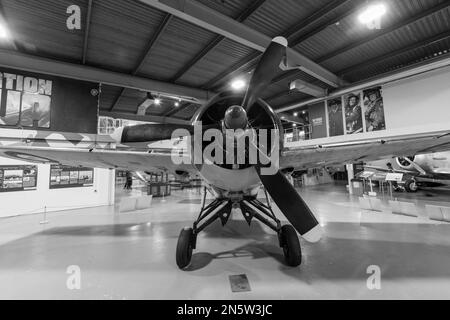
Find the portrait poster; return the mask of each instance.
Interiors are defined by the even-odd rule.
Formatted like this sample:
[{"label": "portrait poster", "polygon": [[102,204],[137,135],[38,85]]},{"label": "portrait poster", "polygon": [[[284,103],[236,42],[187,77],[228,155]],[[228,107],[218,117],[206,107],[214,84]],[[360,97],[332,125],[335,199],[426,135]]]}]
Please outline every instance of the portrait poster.
[{"label": "portrait poster", "polygon": [[363,116],[362,111],[361,92],[356,92],[344,96],[345,112],[345,122],[346,134],[355,134],[363,132]]},{"label": "portrait poster", "polygon": [[365,112],[366,131],[369,132],[385,130],[386,129],[384,108],[383,101],[381,86],[363,91],[364,107]]},{"label": "portrait poster", "polygon": [[329,100],[327,102],[327,106],[329,126],[329,136],[331,137],[344,135],[343,111],[342,108],[342,100],[340,97],[335,99]]}]

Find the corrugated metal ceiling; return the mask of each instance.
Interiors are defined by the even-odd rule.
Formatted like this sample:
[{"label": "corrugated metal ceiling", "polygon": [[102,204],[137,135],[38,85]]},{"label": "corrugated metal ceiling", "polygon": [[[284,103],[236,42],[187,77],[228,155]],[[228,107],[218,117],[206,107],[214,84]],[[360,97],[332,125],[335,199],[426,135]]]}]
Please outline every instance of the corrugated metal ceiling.
[{"label": "corrugated metal ceiling", "polygon": [[[398,0],[385,2],[389,7],[388,14],[382,19],[382,30],[370,30],[357,21],[357,15],[366,2],[358,0],[269,0],[256,2],[252,0],[193,0],[234,19],[241,17],[242,23],[269,36],[283,35],[288,36],[295,49],[333,72],[341,74],[349,81],[357,81],[408,65],[450,51],[450,0]],[[219,40],[216,34],[175,17],[167,19],[167,14],[135,0],[93,0],[92,14],[86,56],[86,65],[127,73],[135,72],[141,76],[196,87],[223,87],[231,77],[249,73],[254,65],[258,53],[252,49],[228,39]],[[79,63],[82,61],[85,29],[71,31],[66,28],[66,8],[73,4],[79,5],[83,13],[83,24],[89,0],[1,0],[1,12],[7,22],[19,50],[30,54]],[[264,98],[273,98],[270,102],[275,108],[306,98],[302,93],[289,93],[289,82],[298,78],[326,88],[325,84],[298,70],[295,75],[280,78],[267,89]],[[117,102],[113,110],[135,113],[142,92],[104,86],[102,92],[101,109],[108,110]],[[166,115],[173,107],[173,101],[169,100],[156,109],[149,107],[148,114]],[[149,50],[147,58],[139,70],[135,70],[140,63],[164,20],[167,24]],[[197,109],[194,105],[186,108],[174,115],[178,117],[188,117]],[[435,12],[427,11],[440,5],[441,9]],[[11,50],[5,43],[0,43],[1,48]],[[254,10],[242,19],[242,13]],[[216,45],[205,51],[208,46],[216,41]],[[334,9],[325,12],[324,7]]]}]

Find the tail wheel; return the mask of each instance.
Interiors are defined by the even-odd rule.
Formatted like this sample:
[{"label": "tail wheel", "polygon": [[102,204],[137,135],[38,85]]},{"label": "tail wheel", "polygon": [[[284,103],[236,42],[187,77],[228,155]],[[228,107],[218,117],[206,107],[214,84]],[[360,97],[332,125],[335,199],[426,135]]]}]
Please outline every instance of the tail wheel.
[{"label": "tail wheel", "polygon": [[190,264],[192,256],[193,246],[193,240],[194,236],[192,228],[186,228],[181,231],[178,240],[177,244],[176,253],[176,262],[179,268],[182,269],[186,268]]},{"label": "tail wheel", "polygon": [[296,231],[293,226],[289,225],[284,225],[280,231],[280,236],[281,244],[283,249],[284,255],[287,265],[294,267],[301,265],[302,256],[300,243],[297,235]]},{"label": "tail wheel", "polygon": [[407,192],[414,193],[418,191],[418,187],[416,181],[412,179],[405,181],[405,189]]}]

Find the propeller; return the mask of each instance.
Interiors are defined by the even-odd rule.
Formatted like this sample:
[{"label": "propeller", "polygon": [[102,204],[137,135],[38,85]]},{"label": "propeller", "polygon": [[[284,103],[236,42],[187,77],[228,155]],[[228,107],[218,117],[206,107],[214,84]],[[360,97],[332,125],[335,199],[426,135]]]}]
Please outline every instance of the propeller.
[{"label": "propeller", "polygon": [[[285,56],[288,43],[286,39],[282,37],[276,37],[272,41],[263,54],[253,74],[241,105],[235,105],[228,107],[225,113],[223,121],[224,125],[227,129],[245,129],[249,126],[248,113],[276,75],[279,69],[280,64]],[[306,241],[315,242],[321,239],[321,227],[308,206],[299,194],[287,179],[282,172],[278,171],[273,175],[264,175],[261,171],[261,165],[257,164],[256,169],[261,181],[264,186],[287,219]],[[153,141],[170,139],[173,131],[180,128],[187,129],[186,133],[193,133],[193,127],[168,124],[147,124],[126,128],[122,134],[122,142],[136,142]],[[218,127],[220,124],[215,124],[208,127]],[[259,152],[260,156],[265,153]]]}]

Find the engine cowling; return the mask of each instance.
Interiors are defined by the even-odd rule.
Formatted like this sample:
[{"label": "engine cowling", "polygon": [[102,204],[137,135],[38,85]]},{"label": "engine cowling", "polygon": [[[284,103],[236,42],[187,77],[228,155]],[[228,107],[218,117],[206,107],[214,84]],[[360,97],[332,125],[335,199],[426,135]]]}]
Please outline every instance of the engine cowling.
[{"label": "engine cowling", "polygon": [[[217,163],[197,165],[196,166],[202,176],[213,185],[221,189],[233,191],[251,189],[260,184],[260,180],[255,171],[252,163],[238,164],[225,163]],[[215,97],[207,104],[197,111],[192,120],[193,123],[201,121],[203,126],[209,126],[213,127],[218,124],[222,123],[226,113],[230,106],[241,105],[244,95],[227,91],[220,94]],[[249,111],[247,115],[252,128],[258,129],[262,128],[270,130],[275,129],[277,133],[278,145],[279,149],[275,150],[269,139],[269,143],[266,150],[270,150],[270,152],[279,152],[283,146],[283,133],[281,121],[269,105],[260,98]],[[209,141],[203,141],[202,151],[211,143]],[[222,151],[227,152],[225,145]]]},{"label": "engine cowling", "polygon": [[414,166],[408,161],[406,160],[408,159],[413,162],[415,160],[415,156],[410,156],[406,157],[397,157],[396,160],[397,164],[403,169],[408,170],[414,169]]}]

